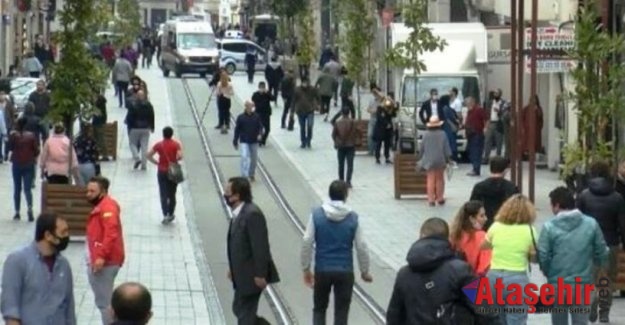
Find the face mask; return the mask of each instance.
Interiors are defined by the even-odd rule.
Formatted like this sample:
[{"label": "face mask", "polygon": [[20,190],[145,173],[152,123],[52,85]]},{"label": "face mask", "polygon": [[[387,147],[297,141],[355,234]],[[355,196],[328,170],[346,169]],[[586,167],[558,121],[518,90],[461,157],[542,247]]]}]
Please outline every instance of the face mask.
[{"label": "face mask", "polygon": [[58,252],[64,251],[68,246],[70,239],[70,237],[69,236],[63,237],[58,237],[55,235],[54,235],[59,241],[59,243],[55,244],[53,244],[55,248],[57,251]]},{"label": "face mask", "polygon": [[230,198],[232,196],[226,195],[224,194],[223,197],[227,205],[231,208],[236,204],[232,202],[231,203]]}]

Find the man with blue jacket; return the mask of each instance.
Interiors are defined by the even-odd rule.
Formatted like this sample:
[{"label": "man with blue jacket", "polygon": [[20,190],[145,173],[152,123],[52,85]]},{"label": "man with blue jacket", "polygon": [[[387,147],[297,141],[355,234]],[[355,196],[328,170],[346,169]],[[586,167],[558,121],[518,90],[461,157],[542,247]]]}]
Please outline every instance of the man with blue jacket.
[{"label": "man with blue jacket", "polygon": [[[575,208],[576,204],[573,193],[564,187],[558,187],[549,194],[553,213],[555,217],[544,224],[538,241],[537,250],[538,261],[542,270],[550,284],[558,284],[559,280],[566,286],[570,286],[565,292],[570,293],[575,303],[575,285],[595,284],[593,272],[606,261],[609,251],[600,228],[595,219],[585,215],[579,210]],[[570,313],[573,324],[587,324],[589,320],[589,314],[579,310],[571,310],[566,313],[551,312],[552,325],[569,324],[568,319]],[[559,304],[567,307],[571,304]],[[582,291],[582,301],[585,295]],[[588,306],[576,306],[588,308]]]},{"label": "man with blue jacket", "polygon": [[[354,282],[353,259],[353,248],[355,244],[362,280],[366,282],[372,282],[372,278],[369,272],[369,255],[367,246],[363,239],[362,231],[358,221],[358,215],[345,204],[348,193],[348,186],[345,182],[337,180],[330,185],[329,191],[330,201],[313,210],[304,235],[301,256],[301,263],[304,274],[304,282],[310,287],[314,288],[313,325],[326,325],[326,312],[329,301],[329,294],[333,289],[335,305],[334,325],[347,325],[349,310]],[[314,244],[316,244],[315,251],[315,275],[310,270]]]}]

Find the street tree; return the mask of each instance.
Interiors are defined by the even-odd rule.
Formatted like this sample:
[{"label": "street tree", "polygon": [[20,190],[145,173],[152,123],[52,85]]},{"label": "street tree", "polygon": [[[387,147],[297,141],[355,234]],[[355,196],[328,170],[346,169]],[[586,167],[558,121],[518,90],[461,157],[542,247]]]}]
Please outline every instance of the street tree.
[{"label": "street tree", "polygon": [[290,46],[286,46],[286,52],[290,54],[291,49],[290,45],[295,43],[295,17],[308,7],[308,0],[272,0],[270,4],[273,13],[280,17],[279,35],[281,40],[285,40],[284,44]]},{"label": "street tree", "polygon": [[89,35],[92,22],[96,19],[95,0],[65,0],[62,10],[58,14],[61,30],[54,34],[55,41],[60,47],[60,61],[52,67],[50,83],[51,89],[51,110],[48,117],[53,121],[61,121],[65,124],[68,135],[73,136],[73,124],[77,118],[86,119],[90,118],[96,111],[92,104],[95,92],[105,88],[107,80],[106,70],[101,62],[93,58],[85,42]]},{"label": "street tree", "polygon": [[309,71],[311,63],[314,61],[317,55],[314,27],[314,20],[312,12],[308,6],[306,9],[298,13],[296,18],[298,22],[299,32],[299,39],[296,56],[298,64],[300,68],[300,75],[302,76],[310,77]]},{"label": "street tree", "polygon": [[421,57],[424,52],[442,51],[447,44],[445,40],[433,34],[430,28],[426,25],[428,20],[427,7],[428,0],[411,0],[403,3],[401,10],[404,23],[411,31],[406,41],[399,42],[392,48],[386,51],[385,56],[386,62],[392,67],[412,70],[414,79],[413,84],[413,97],[415,108],[413,118],[416,117],[418,110],[417,103],[418,99],[417,82],[416,78],[423,72],[428,70]]},{"label": "street tree", "polygon": [[370,14],[369,2],[366,0],[344,0],[339,2],[338,15],[343,26],[342,36],[340,39],[340,47],[342,55],[342,60],[348,72],[348,76],[355,82],[357,94],[357,113],[358,119],[361,119],[361,98],[360,87],[365,85],[368,80],[363,69],[368,63],[368,48],[375,35],[374,27],[376,23],[375,17]]},{"label": "street tree", "polygon": [[616,121],[620,121],[625,115],[625,108],[622,104],[625,100],[625,94],[622,90],[625,85],[625,65],[619,63],[625,55],[625,35],[611,32],[601,26],[596,26],[600,18],[598,10],[593,1],[587,0],[586,5],[580,8],[576,22],[575,31],[576,47],[567,54],[578,63],[570,72],[575,85],[573,90],[565,95],[573,107],[573,112],[577,115],[578,127],[578,140],[573,143],[566,144],[564,150],[565,165],[564,170],[564,177],[577,179],[576,188],[584,187],[583,181],[589,165],[597,161],[618,162],[618,149],[616,145],[617,133],[617,127]]},{"label": "street tree", "polygon": [[116,43],[117,48],[122,48],[130,45],[134,43],[140,34],[142,29],[140,9],[139,4],[137,0],[119,0],[117,4],[117,9],[118,15],[114,21],[115,31],[121,35],[116,39]]}]

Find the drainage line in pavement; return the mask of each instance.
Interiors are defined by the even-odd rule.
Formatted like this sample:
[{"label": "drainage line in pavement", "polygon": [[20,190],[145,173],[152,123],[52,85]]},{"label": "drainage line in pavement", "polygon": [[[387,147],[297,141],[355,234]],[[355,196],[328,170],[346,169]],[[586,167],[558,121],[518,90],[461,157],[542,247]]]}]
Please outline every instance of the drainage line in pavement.
[{"label": "drainage line in pavement", "polygon": [[[216,163],[206,135],[206,130],[200,119],[196,105],[188,85],[186,78],[181,78],[183,88],[189,104],[191,108],[192,114],[196,123],[205,154],[209,161],[209,164],[212,171],[213,178],[221,195],[220,201],[224,209],[227,213],[229,219],[233,218],[232,212],[223,198],[224,191],[222,178]],[[280,296],[274,286],[269,284],[264,292],[279,321],[284,325],[291,325],[297,323],[292,315],[289,313],[283,298]],[[210,101],[206,104],[209,105]]]}]

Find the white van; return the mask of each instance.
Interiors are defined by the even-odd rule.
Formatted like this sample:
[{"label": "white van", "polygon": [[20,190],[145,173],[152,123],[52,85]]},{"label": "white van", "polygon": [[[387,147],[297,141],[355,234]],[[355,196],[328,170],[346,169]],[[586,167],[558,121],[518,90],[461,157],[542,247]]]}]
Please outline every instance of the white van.
[{"label": "white van", "polygon": [[174,73],[177,78],[181,77],[185,73],[198,73],[202,77],[213,73],[219,66],[219,51],[214,32],[210,23],[201,21],[177,20],[167,21],[164,27],[161,42],[161,50],[160,66],[165,77],[169,76],[170,71]]}]

